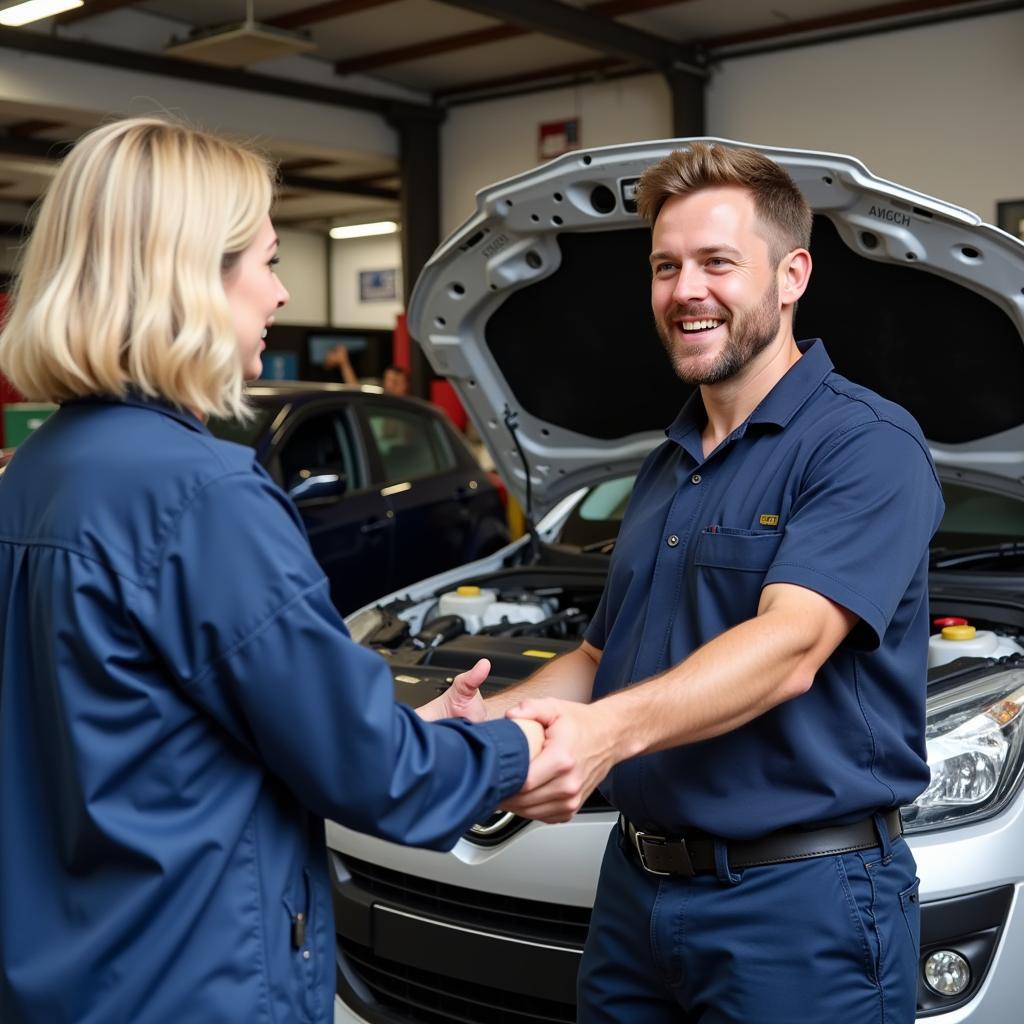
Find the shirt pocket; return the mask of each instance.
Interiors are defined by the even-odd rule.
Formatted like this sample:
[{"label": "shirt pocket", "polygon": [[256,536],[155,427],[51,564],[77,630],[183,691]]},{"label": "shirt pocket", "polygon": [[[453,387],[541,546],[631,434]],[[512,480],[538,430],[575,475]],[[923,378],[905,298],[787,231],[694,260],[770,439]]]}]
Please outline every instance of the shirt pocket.
[{"label": "shirt pocket", "polygon": [[695,565],[709,568],[733,570],[764,575],[771,565],[781,544],[783,534],[777,531],[752,531],[712,525],[701,532],[694,557]]},{"label": "shirt pocket", "polygon": [[706,639],[756,615],[765,576],[781,545],[782,535],[776,532],[757,532],[716,526],[705,529],[699,536],[694,555],[694,592],[699,613],[703,617]]}]

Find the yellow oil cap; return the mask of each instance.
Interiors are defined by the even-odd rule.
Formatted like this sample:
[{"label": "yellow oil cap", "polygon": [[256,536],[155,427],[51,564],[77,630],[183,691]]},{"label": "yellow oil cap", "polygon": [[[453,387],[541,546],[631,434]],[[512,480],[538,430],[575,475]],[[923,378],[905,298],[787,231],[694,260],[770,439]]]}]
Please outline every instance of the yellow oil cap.
[{"label": "yellow oil cap", "polygon": [[968,625],[952,625],[944,627],[941,632],[943,639],[952,640],[967,640],[974,639],[976,635],[976,627]]},{"label": "yellow oil cap", "polygon": [[472,597],[481,595],[481,589],[479,586],[471,585],[462,585],[457,587],[457,595],[464,597]]}]

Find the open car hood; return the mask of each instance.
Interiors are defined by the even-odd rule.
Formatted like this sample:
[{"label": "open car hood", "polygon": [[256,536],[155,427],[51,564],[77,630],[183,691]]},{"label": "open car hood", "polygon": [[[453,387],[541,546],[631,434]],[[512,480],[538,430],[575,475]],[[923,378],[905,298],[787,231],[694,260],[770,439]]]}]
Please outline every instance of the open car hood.
[{"label": "open car hood", "polygon": [[[529,464],[532,513],[537,518],[574,489],[635,469],[675,416],[691,389],[675,377],[655,329],[649,303],[649,230],[635,213],[635,181],[647,166],[692,140],[677,139],[574,152],[477,193],[477,213],[440,246],[418,279],[410,304],[410,327],[436,372],[452,382],[510,490],[525,507]],[[838,372],[905,406],[922,425],[937,461],[1020,480],[1024,472],[1024,243],[960,208],[873,176],[858,160],[842,155],[752,146],[786,167],[814,209],[812,283],[797,307],[796,337],[821,337]],[[723,147],[745,144],[710,138]]]}]

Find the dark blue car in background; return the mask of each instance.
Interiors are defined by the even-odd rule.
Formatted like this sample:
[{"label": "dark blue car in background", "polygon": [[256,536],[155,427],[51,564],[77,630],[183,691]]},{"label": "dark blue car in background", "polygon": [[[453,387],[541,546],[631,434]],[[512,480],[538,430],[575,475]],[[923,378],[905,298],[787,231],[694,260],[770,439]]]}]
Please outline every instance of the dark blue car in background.
[{"label": "dark blue car in background", "polygon": [[275,481],[292,497],[303,519],[313,551],[329,579],[333,602],[344,613],[422,578],[499,550],[509,539],[503,500],[459,433],[436,407],[417,399],[385,394],[378,388],[296,382],[254,383],[247,391],[256,415],[250,423],[211,420],[210,431],[222,438],[250,445]]}]

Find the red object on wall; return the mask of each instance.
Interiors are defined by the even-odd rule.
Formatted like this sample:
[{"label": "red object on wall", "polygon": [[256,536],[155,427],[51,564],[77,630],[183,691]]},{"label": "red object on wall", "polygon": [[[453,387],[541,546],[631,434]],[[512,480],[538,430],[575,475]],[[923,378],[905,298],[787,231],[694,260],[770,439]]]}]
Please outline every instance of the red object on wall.
[{"label": "red object on wall", "polygon": [[392,354],[391,363],[405,370],[407,374],[411,374],[411,339],[408,328],[406,313],[397,314],[395,329],[393,333]]},{"label": "red object on wall", "polygon": [[429,400],[444,411],[456,428],[463,432],[467,424],[469,418],[450,383],[446,380],[440,379],[431,382]]},{"label": "red object on wall", "polygon": [[[3,425],[3,407],[7,404],[22,401],[22,397],[4,377],[0,374],[0,447],[4,446]],[[7,301],[7,293],[0,292],[0,319],[1,321]]]}]

